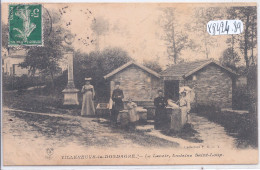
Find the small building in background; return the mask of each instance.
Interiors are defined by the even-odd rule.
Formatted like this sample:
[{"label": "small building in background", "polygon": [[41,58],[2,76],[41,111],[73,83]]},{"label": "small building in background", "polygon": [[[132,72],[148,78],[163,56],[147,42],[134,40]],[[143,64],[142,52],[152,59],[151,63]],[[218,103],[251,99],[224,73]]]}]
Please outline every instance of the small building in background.
[{"label": "small building in background", "polygon": [[233,98],[233,91],[236,85],[236,73],[222,66],[213,60],[205,60],[201,61],[191,62],[186,63],[178,64],[172,66],[161,72],[161,74],[164,84],[164,88],[165,96],[177,100],[179,97],[179,87],[184,86],[188,86],[194,89],[195,95],[195,104],[204,105],[213,105],[222,108],[232,108]]},{"label": "small building in background", "polygon": [[110,81],[110,92],[114,91],[115,82],[119,80],[121,88],[123,91],[125,96],[125,100],[130,97],[131,98],[142,106],[147,106],[143,103],[151,103],[157,95],[158,89],[163,89],[165,97],[177,101],[179,100],[179,91],[181,86],[188,86],[194,90],[195,94],[195,105],[213,105],[220,108],[233,108],[233,94],[236,87],[236,82],[237,74],[229,69],[224,67],[213,60],[203,60],[199,61],[177,64],[169,67],[160,73],[156,73],[148,68],[134,62],[130,62],[107,74],[104,78]]},{"label": "small building in background", "polygon": [[[30,72],[28,68],[23,68],[18,65],[24,61],[27,54],[26,50],[22,49],[20,50],[9,50],[8,55],[4,56],[3,55],[2,62],[2,73],[5,75],[9,76],[22,77],[20,76],[25,75],[29,76],[30,74]],[[36,71],[34,76],[38,76],[39,75],[39,71]]]},{"label": "small building in background", "polygon": [[23,62],[24,61],[24,57],[22,56],[10,56],[12,57],[8,57],[4,59],[3,60],[3,73],[10,76],[17,76],[19,77],[23,75],[29,75],[29,70],[27,68],[23,68],[19,67],[19,64]]},{"label": "small building in background", "polygon": [[23,62],[26,56],[27,55],[26,50],[9,50],[8,55],[3,57],[2,62],[2,68],[3,74],[10,76],[15,76],[19,77],[23,75],[28,75],[29,73],[29,69],[25,68],[24,68],[19,67],[19,64]]},{"label": "small building in background", "polygon": [[124,98],[125,102],[128,98],[132,98],[132,100],[136,102],[140,105],[147,105],[152,104],[155,97],[157,97],[157,93],[160,88],[161,88],[160,75],[154,71],[144,66],[134,62],[130,61],[103,77],[107,80],[110,81],[110,95],[111,95],[113,91],[115,86],[115,82],[120,82],[120,87],[123,91],[124,95]]}]

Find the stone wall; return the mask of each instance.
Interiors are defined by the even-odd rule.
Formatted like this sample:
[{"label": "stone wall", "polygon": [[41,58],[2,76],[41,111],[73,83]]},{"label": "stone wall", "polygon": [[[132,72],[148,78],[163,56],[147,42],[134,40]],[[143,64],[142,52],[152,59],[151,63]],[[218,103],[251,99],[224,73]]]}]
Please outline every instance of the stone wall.
[{"label": "stone wall", "polygon": [[226,71],[219,67],[213,64],[210,64],[201,70],[187,78],[184,83],[188,86],[194,88],[196,96],[195,99],[195,103],[200,104],[210,105],[212,104],[218,107],[225,108],[232,108],[232,79],[230,75]]},{"label": "stone wall", "polygon": [[157,92],[159,88],[160,90],[160,78],[156,77],[155,76],[140,68],[134,65],[132,65],[114,75],[110,80],[110,83],[111,95],[115,85],[115,81],[119,81],[121,83],[120,87],[123,91],[125,97],[124,100],[127,100],[130,96],[134,101],[141,102],[153,102],[154,98],[157,97]]}]

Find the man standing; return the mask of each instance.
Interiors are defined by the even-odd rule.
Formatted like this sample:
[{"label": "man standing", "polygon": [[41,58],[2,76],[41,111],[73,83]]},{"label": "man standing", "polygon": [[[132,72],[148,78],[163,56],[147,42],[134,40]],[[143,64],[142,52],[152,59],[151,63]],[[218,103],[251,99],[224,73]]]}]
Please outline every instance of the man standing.
[{"label": "man standing", "polygon": [[124,109],[124,105],[122,100],[124,97],[123,91],[120,88],[120,82],[116,82],[115,85],[115,89],[113,90],[112,97],[113,103],[111,117],[112,122],[117,123],[117,119],[119,112],[120,111]]},{"label": "man standing", "polygon": [[167,114],[166,110],[167,102],[166,98],[163,96],[163,92],[162,90],[158,90],[158,97],[154,99],[154,104],[156,108],[155,113],[155,129],[161,129],[162,126],[167,123]]}]

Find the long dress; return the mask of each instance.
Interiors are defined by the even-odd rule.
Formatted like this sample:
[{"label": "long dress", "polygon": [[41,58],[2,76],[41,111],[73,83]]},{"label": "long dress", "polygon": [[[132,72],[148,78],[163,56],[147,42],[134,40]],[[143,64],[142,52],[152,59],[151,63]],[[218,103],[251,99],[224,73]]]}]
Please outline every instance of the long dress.
[{"label": "long dress", "polygon": [[139,117],[136,111],[136,107],[137,107],[136,103],[132,102],[129,102],[126,107],[127,107],[129,116],[129,122],[135,122],[139,120]]},{"label": "long dress", "polygon": [[187,99],[185,97],[181,97],[180,101],[179,105],[180,104],[181,114],[182,116],[181,117],[182,121],[181,119],[182,125],[183,125],[187,123],[187,116],[188,108],[187,103],[188,105]]},{"label": "long dress", "polygon": [[156,107],[155,111],[154,128],[157,129],[164,129],[167,124],[169,120],[167,116],[167,112],[166,107],[168,103],[167,102],[166,98],[164,97],[158,97],[154,99],[154,106]]},{"label": "long dress", "polygon": [[93,99],[95,94],[94,89],[95,88],[91,85],[84,85],[82,88],[83,98],[81,114],[82,116],[87,115],[95,115],[95,111]]},{"label": "long dress", "polygon": [[122,90],[120,89],[115,89],[114,91],[113,89],[112,97],[111,97],[114,104],[113,103],[111,114],[111,121],[113,122],[117,122],[118,118],[119,112],[124,109],[124,104],[122,99],[124,98],[124,95]]}]

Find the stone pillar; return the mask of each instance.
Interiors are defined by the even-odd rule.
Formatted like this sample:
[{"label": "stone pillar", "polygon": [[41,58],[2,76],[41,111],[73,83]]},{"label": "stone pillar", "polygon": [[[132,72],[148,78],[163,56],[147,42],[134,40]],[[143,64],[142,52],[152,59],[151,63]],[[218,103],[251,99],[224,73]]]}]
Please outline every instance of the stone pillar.
[{"label": "stone pillar", "polygon": [[69,52],[65,52],[67,53],[65,54],[67,58],[68,63],[68,82],[66,88],[62,91],[64,94],[64,101],[63,105],[79,105],[78,98],[78,94],[79,90],[75,88],[73,74],[73,57],[74,53],[70,51]]},{"label": "stone pillar", "polygon": [[169,123],[167,129],[170,129],[175,131],[179,131],[183,128],[184,124],[181,122],[183,122],[182,119],[186,119],[186,117],[183,117],[181,109],[178,108],[174,109],[170,107],[167,107],[167,114],[169,120],[171,120],[167,123]]}]

